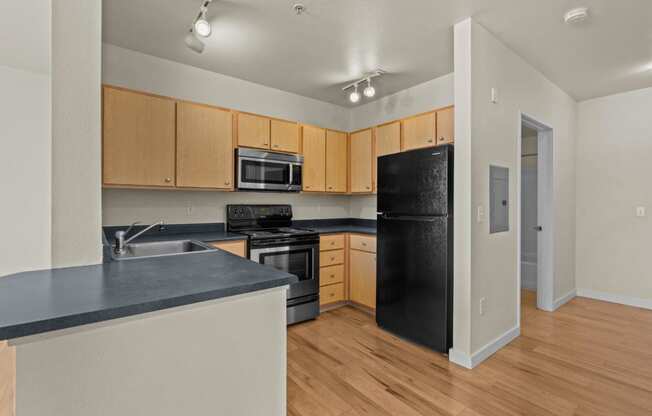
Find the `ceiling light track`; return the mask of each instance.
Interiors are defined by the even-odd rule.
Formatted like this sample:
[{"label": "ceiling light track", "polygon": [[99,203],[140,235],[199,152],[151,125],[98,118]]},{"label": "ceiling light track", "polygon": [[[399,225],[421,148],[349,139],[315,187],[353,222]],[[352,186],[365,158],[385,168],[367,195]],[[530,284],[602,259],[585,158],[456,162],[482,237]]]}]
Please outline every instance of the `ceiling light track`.
[{"label": "ceiling light track", "polygon": [[352,88],[355,90],[349,94],[349,100],[353,103],[359,102],[361,97],[359,91],[358,93],[358,88],[360,84],[366,83],[366,87],[364,88],[363,93],[365,97],[370,98],[375,97],[376,91],[372,84],[371,80],[380,76],[386,73],[385,71],[379,69],[375,71],[366,75],[360,79],[344,86],[341,90],[346,91]]},{"label": "ceiling light track", "polygon": [[206,14],[208,10],[208,6],[212,3],[213,0],[203,0],[198,13],[193,22],[185,39],[185,42],[188,47],[195,52],[202,53],[206,45],[198,38],[201,37],[205,38],[210,36],[212,32],[212,28],[210,23],[206,18]]}]

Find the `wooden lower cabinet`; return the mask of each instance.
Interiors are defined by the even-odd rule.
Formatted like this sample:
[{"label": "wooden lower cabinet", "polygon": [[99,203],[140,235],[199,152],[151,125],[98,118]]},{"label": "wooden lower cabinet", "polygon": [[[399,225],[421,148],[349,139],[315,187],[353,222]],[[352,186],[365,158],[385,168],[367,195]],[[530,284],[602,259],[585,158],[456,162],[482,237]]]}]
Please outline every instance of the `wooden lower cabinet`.
[{"label": "wooden lower cabinet", "polygon": [[242,240],[235,241],[225,241],[209,243],[209,245],[214,247],[231,253],[237,255],[241,257],[247,258],[247,245],[246,241]]},{"label": "wooden lower cabinet", "polygon": [[325,306],[340,304],[351,302],[374,311],[376,300],[376,240],[375,236],[359,234],[347,234],[332,234],[320,236],[320,305]]},{"label": "wooden lower cabinet", "polygon": [[349,301],[362,305],[371,309],[375,309],[376,305],[376,253],[365,251],[356,250],[352,248],[349,255]]}]

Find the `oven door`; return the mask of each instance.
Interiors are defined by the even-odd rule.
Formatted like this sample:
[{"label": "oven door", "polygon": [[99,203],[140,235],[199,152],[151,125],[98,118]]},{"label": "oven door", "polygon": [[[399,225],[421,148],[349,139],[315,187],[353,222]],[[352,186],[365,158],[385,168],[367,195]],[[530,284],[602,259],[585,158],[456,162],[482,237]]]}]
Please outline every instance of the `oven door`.
[{"label": "oven door", "polygon": [[282,271],[295,275],[300,280],[296,283],[291,284],[288,293],[288,301],[295,298],[318,295],[319,291],[319,244],[301,244],[294,245],[290,244],[281,246],[269,247],[251,248],[250,253],[250,259],[258,263],[270,266]]}]

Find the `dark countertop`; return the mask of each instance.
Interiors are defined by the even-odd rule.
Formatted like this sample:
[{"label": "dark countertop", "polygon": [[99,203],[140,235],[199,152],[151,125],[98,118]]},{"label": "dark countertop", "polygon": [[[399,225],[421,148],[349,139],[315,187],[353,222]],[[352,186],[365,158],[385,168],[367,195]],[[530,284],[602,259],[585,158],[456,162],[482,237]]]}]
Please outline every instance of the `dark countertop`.
[{"label": "dark countertop", "polygon": [[97,265],[28,272],[21,273],[0,278],[0,341],[119,318],[282,286],[297,281],[295,276],[266,267],[234,255],[219,251],[105,263]]},{"label": "dark countertop", "polygon": [[365,234],[376,235],[376,227],[370,227],[354,225],[329,225],[325,226],[314,226],[310,228],[322,234],[345,233],[358,233]]},{"label": "dark countertop", "polygon": [[239,240],[247,240],[247,236],[242,234],[226,232],[213,231],[211,232],[198,232],[188,233],[166,234],[145,234],[137,239],[137,242],[169,241],[176,240],[193,240],[205,242],[234,241]]}]

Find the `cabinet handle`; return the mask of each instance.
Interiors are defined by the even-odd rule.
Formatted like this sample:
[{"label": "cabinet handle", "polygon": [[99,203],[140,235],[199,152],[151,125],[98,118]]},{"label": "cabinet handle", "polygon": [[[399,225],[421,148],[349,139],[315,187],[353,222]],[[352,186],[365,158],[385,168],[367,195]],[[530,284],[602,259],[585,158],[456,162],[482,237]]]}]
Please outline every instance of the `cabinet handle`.
[{"label": "cabinet handle", "polygon": [[367,243],[366,242],[362,242],[362,246],[366,247],[367,245]]},{"label": "cabinet handle", "polygon": [[335,294],[334,293],[330,293],[329,297],[330,295],[330,297],[334,297]]},{"label": "cabinet handle", "polygon": [[333,278],[336,276],[333,274],[331,274],[330,277]]},{"label": "cabinet handle", "polygon": [[335,259],[335,257],[331,257],[331,261],[334,261]]},{"label": "cabinet handle", "polygon": [[230,185],[230,181],[225,181],[225,185]]},{"label": "cabinet handle", "polygon": [[280,146],[278,144],[274,144],[273,146],[274,148],[278,148]]},{"label": "cabinet handle", "polygon": [[368,190],[372,189],[368,186],[365,188]]},{"label": "cabinet handle", "polygon": [[167,183],[171,183],[172,179],[170,177],[166,177],[168,178],[165,178],[165,182]]},{"label": "cabinet handle", "polygon": [[331,241],[330,245],[331,243],[331,246],[335,245],[335,242],[333,241]]},{"label": "cabinet handle", "polygon": [[433,141],[433,139],[428,139],[427,141],[428,143],[432,143]]}]

